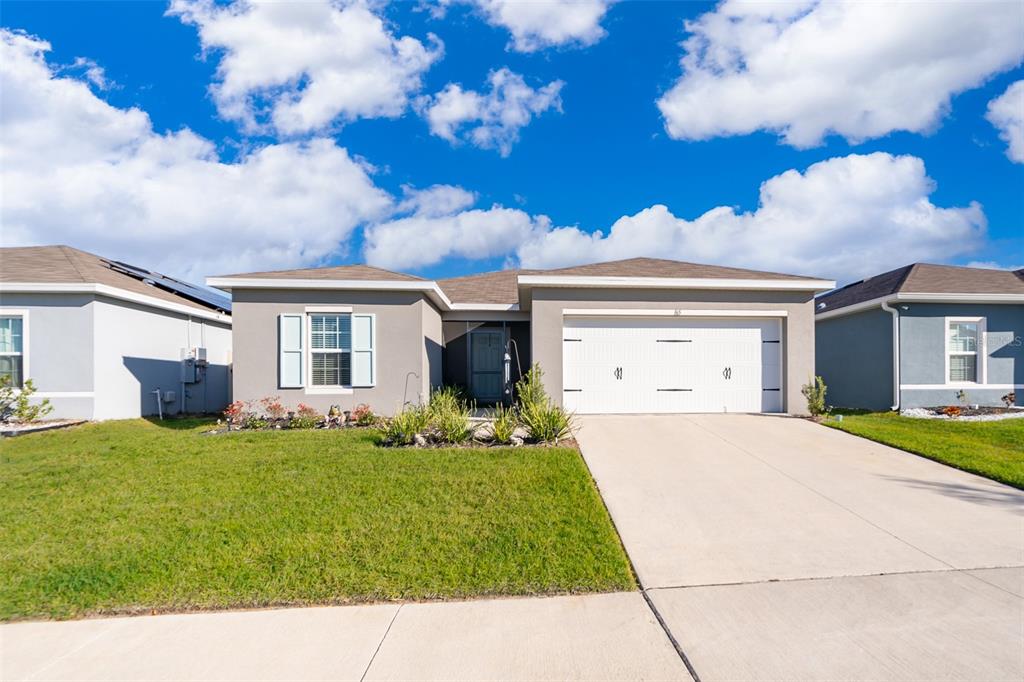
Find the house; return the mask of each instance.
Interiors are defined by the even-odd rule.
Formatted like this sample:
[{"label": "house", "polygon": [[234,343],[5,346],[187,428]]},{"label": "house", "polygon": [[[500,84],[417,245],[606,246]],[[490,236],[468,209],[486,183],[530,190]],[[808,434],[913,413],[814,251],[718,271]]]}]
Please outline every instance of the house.
[{"label": "house", "polygon": [[828,403],[838,406],[880,410],[960,404],[959,391],[965,391],[967,404],[1002,405],[1001,397],[1015,391],[1018,405],[1024,395],[1024,270],[1007,271],[917,263],[859,281],[819,297],[816,312],[817,340],[816,368],[828,386]]},{"label": "house", "polygon": [[65,246],[0,248],[0,373],[18,387],[31,378],[40,398],[48,398],[54,409],[51,417],[93,419],[131,418],[147,414],[220,411],[229,402],[231,337],[230,302],[224,297],[156,273]]},{"label": "house", "polygon": [[804,413],[807,405],[799,390],[814,374],[814,294],[834,287],[834,282],[806,277],[655,259],[640,258],[552,270],[509,270],[436,281],[362,265],[251,273],[209,278],[206,284],[231,292],[233,300],[235,398],[249,401],[276,394],[290,407],[302,402],[323,411],[336,404],[346,409],[363,402],[385,415],[426,398],[432,389],[444,384],[462,385],[479,404],[510,400],[513,383],[535,361],[543,369],[546,388],[554,401],[577,413],[768,412]]}]

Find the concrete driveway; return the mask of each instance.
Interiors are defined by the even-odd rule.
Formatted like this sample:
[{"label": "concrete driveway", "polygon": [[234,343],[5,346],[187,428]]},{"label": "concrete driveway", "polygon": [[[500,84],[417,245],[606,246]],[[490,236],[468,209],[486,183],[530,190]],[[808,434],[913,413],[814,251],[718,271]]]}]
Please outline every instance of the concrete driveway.
[{"label": "concrete driveway", "polygon": [[700,679],[1022,679],[1024,672],[1024,492],[837,431],[795,418],[746,415],[584,417],[578,440],[646,592]]}]

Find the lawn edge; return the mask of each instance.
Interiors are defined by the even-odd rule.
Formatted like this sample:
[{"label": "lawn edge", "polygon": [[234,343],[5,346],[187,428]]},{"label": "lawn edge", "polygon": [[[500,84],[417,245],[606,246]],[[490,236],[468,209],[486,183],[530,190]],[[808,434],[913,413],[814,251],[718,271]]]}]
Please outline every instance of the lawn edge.
[{"label": "lawn edge", "polygon": [[971,474],[1015,489],[1024,491],[1024,484],[1002,479],[976,469],[957,465],[938,458],[932,455],[902,446],[873,437],[848,430],[835,422],[821,421],[821,425],[844,433],[902,451],[959,471]]}]

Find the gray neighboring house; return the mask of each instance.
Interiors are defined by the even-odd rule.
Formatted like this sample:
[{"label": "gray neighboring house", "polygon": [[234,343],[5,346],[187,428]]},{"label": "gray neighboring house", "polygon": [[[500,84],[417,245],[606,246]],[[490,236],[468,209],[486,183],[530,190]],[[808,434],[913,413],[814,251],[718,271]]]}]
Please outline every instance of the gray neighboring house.
[{"label": "gray neighboring house", "polygon": [[828,386],[828,402],[837,406],[877,410],[958,405],[957,393],[964,390],[969,404],[1002,405],[1001,397],[1015,391],[1018,405],[1024,397],[1024,269],[1017,272],[918,263],[881,274],[822,295],[817,299],[817,370]]},{"label": "gray neighboring house", "polygon": [[431,390],[444,384],[462,386],[480,405],[509,401],[515,381],[535,361],[542,367],[547,390],[556,402],[577,413],[778,412],[803,413],[807,407],[799,389],[814,373],[814,294],[834,288],[834,282],[808,277],[644,258],[549,270],[506,270],[437,281],[362,265],[251,273],[208,278],[207,284],[232,293],[234,342],[233,394],[240,401],[277,395],[289,408],[304,403],[323,411],[336,404],[347,410],[364,402],[383,415],[428,398]]},{"label": "gray neighboring house", "polygon": [[31,378],[40,398],[47,398],[55,408],[51,418],[112,419],[137,417],[158,413],[157,390],[164,413],[220,411],[228,403],[230,387],[231,338],[230,302],[225,298],[162,275],[65,246],[0,248],[0,374],[9,377],[16,387]]}]

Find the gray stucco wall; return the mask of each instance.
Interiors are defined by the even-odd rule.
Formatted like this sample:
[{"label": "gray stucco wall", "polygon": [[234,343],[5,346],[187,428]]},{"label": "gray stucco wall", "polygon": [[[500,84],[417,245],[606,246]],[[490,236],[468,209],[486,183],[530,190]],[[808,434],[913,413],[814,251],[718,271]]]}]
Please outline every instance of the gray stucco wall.
[{"label": "gray stucco wall", "polygon": [[[130,418],[159,413],[153,390],[175,391],[175,401],[162,404],[166,414],[219,412],[227,405],[229,393],[229,370],[232,338],[231,325],[100,296],[94,304],[95,336],[96,401],[94,419]],[[209,364],[201,382],[181,386],[181,350],[193,347],[206,347]]]},{"label": "gray stucco wall", "polygon": [[28,311],[28,343],[25,352],[28,365],[26,379],[32,379],[40,397],[48,399],[54,408],[49,418],[73,418],[92,419],[94,415],[94,369],[93,294],[3,293],[0,297],[0,309]]},{"label": "gray stucco wall", "polygon": [[796,414],[806,413],[806,401],[801,394],[800,387],[814,375],[815,341],[813,298],[811,292],[767,291],[725,291],[638,289],[537,289],[533,290],[531,317],[532,323],[532,359],[543,367],[546,389],[555,401],[560,402],[562,397],[563,310],[568,309],[586,309],[603,308],[723,310],[783,310],[788,314],[783,323],[784,344],[783,373],[784,411]]},{"label": "gray stucco wall", "polygon": [[965,388],[969,404],[1002,405],[1000,397],[1014,390],[1018,395],[1018,404],[1024,391],[1024,305],[1004,305],[908,303],[900,305],[901,355],[901,385],[935,385],[934,388],[905,388],[901,390],[901,407],[925,407],[957,404],[956,394],[959,388],[948,385],[945,374],[945,341],[947,317],[986,317],[986,385]]},{"label": "gray stucco wall", "polygon": [[827,404],[838,407],[888,410],[893,402],[892,315],[878,308],[862,312],[816,322],[816,373],[824,378],[827,388]]},{"label": "gray stucco wall", "polygon": [[[441,338],[441,318],[419,292],[403,292],[288,290],[254,290],[238,289],[233,292],[233,391],[235,400],[257,400],[269,396],[279,396],[286,406],[293,409],[301,402],[326,412],[334,403],[347,410],[360,403],[369,404],[374,411],[386,415],[392,414],[406,402],[414,403],[425,398],[432,378],[440,373],[432,365],[441,352],[430,345]],[[280,388],[278,384],[278,316],[283,313],[304,314],[306,306],[326,306],[330,305],[350,307],[357,313],[374,313],[376,317],[376,386],[367,388],[356,388],[347,393],[320,393],[308,388]]]}]

